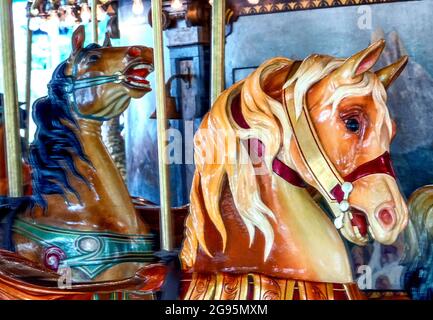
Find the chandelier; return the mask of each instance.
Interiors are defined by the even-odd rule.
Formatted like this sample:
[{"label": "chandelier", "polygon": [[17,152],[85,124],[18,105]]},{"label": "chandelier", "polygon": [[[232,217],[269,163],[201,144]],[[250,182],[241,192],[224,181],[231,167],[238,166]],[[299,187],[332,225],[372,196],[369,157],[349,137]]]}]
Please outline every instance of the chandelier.
[{"label": "chandelier", "polygon": [[[79,24],[84,24],[88,23],[92,20],[92,16],[91,12],[92,2],[88,0],[36,0],[27,2],[27,16],[30,20],[30,24],[29,27],[33,30],[43,29],[43,25],[48,22],[56,22],[61,27],[71,28]],[[97,20],[101,21],[105,19],[107,15],[111,17],[116,15],[118,6],[118,0],[93,0],[97,2]]]}]

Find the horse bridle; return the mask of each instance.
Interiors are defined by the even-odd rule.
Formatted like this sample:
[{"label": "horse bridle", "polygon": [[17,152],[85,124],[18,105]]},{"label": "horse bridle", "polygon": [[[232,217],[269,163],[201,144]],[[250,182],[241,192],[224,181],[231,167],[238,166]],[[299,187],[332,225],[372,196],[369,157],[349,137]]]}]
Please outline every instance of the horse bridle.
[{"label": "horse bridle", "polygon": [[54,73],[56,75],[60,74],[64,77],[53,78],[48,85],[49,88],[55,85],[62,87],[65,92],[68,96],[72,107],[75,113],[77,113],[81,118],[100,121],[105,121],[110,119],[103,117],[84,114],[80,111],[76,102],[75,92],[76,90],[88,88],[110,83],[120,83],[125,80],[125,76],[122,71],[117,71],[112,75],[91,77],[82,79],[77,79],[78,75],[78,62],[89,50],[102,47],[96,44],[91,44],[85,48],[80,50],[72,62],[72,72],[71,76],[65,76],[64,71],[66,67],[67,61],[65,61],[59,65]]},{"label": "horse bridle", "polygon": [[[349,196],[353,189],[353,183],[358,180],[364,177],[375,174],[385,174],[395,178],[395,174],[388,150],[378,157],[359,166],[353,172],[343,178],[336,169],[334,165],[329,159],[324,151],[308,112],[307,105],[304,100],[302,114],[297,118],[292,96],[286,88],[283,94],[283,105],[288,114],[294,140],[300,153],[301,159],[316,183],[335,217],[334,224],[337,229],[342,229],[344,225],[344,217],[350,210]],[[282,161],[275,157],[272,163],[273,172],[292,185],[303,188],[306,184],[298,173]],[[246,129],[250,128],[242,114],[240,106],[232,104],[231,109],[232,117],[239,127]],[[259,157],[263,154],[263,144],[257,139],[258,146],[256,152]]]}]

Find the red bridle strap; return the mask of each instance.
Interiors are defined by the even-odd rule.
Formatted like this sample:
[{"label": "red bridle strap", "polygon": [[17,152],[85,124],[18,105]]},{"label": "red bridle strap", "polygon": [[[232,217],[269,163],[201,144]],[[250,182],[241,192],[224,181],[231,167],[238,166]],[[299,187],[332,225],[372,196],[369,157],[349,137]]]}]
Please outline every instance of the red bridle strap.
[{"label": "red bridle strap", "polygon": [[[395,179],[395,173],[390,156],[389,152],[387,151],[377,158],[362,164],[351,173],[343,178],[344,181],[352,183],[366,176],[374,174],[386,174],[391,176]],[[342,201],[344,194],[341,188],[341,185],[337,185],[331,192],[338,202]]]}]

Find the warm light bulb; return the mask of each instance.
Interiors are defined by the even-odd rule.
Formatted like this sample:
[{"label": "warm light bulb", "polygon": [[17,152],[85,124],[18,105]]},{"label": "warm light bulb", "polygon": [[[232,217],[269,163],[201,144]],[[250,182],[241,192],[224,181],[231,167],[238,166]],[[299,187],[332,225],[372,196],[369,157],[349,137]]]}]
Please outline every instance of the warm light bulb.
[{"label": "warm light bulb", "polygon": [[172,0],[171,4],[171,8],[175,10],[179,10],[183,8],[183,5],[181,0]]},{"label": "warm light bulb", "polygon": [[32,8],[30,11],[31,15],[36,16],[39,14],[39,10],[36,8]]},{"label": "warm light bulb", "polygon": [[212,7],[213,3],[213,0],[209,0],[209,3]]},{"label": "warm light bulb", "polygon": [[249,3],[253,5],[257,5],[260,1],[261,0],[248,0]]},{"label": "warm light bulb", "polygon": [[134,0],[133,3],[132,7],[132,11],[134,15],[141,15],[144,11],[144,7],[142,1],[143,0]]}]

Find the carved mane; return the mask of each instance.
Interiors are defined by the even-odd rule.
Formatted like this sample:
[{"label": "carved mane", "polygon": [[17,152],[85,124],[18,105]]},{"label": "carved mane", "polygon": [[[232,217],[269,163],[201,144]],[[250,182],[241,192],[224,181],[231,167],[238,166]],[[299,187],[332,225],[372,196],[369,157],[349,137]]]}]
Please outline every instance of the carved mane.
[{"label": "carved mane", "polygon": [[[311,55],[300,64],[292,60],[280,57],[266,61],[243,81],[237,83],[222,93],[214,104],[211,110],[205,117],[194,139],[196,169],[193,181],[190,200],[190,213],[186,221],[185,238],[181,254],[181,258],[185,268],[190,268],[194,265],[199,246],[208,256],[212,256],[206,245],[205,226],[205,217],[213,223],[221,238],[224,252],[227,242],[227,234],[220,210],[220,203],[222,187],[226,177],[237,210],[248,231],[250,244],[254,242],[256,228],[263,234],[265,241],[264,259],[266,260],[270,253],[274,242],[274,231],[269,219],[275,219],[274,214],[262,201],[256,178],[255,166],[249,155],[245,140],[250,139],[258,139],[263,143],[264,149],[263,159],[268,171],[272,173],[272,160],[277,157],[294,170],[290,153],[291,129],[286,112],[280,100],[282,88],[293,85],[293,97],[298,116],[300,115],[307,92],[313,85],[343,64],[344,60],[322,55]],[[363,96],[371,93],[375,101],[384,111],[378,122],[379,126],[386,120],[388,129],[392,131],[392,124],[385,104],[386,98],[385,89],[371,72],[367,72],[350,84],[340,86],[328,102],[336,107],[346,96]],[[277,93],[268,91],[267,82],[272,81],[273,75],[284,68],[289,70],[289,78],[282,81]],[[235,100],[239,101],[239,107],[249,129],[241,128],[232,118],[231,107]],[[216,155],[211,151],[212,147],[218,151]]]},{"label": "carved mane", "polygon": [[78,194],[71,185],[66,174],[69,170],[78,178],[88,184],[87,179],[79,173],[74,164],[73,156],[76,155],[82,160],[90,164],[83,150],[81,143],[73,128],[78,128],[78,124],[72,113],[68,96],[63,84],[66,77],[64,70],[66,66],[66,62],[62,62],[55,70],[51,81],[49,85],[49,92],[48,96],[38,99],[33,106],[33,118],[37,127],[35,138],[30,147],[29,156],[29,161],[32,168],[32,184],[34,193],[33,197],[36,203],[43,207],[46,207],[46,201],[43,195],[48,195],[57,194],[65,197],[66,192],[70,192],[78,198]]}]

